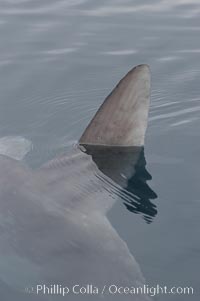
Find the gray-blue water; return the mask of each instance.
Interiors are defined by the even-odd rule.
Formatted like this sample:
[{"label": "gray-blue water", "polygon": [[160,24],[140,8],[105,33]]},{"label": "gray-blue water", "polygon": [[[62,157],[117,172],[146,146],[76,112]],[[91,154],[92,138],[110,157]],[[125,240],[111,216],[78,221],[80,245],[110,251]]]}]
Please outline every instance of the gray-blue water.
[{"label": "gray-blue water", "polygon": [[189,286],[194,287],[194,295],[168,295],[156,296],[157,300],[199,300],[200,290],[200,244],[199,240],[200,218],[200,175],[199,164],[200,144],[199,140],[200,114],[200,0],[161,0],[153,1],[109,0],[105,1],[87,0],[0,0],[0,137],[11,135],[22,136],[32,141],[33,147],[26,160],[31,166],[38,166],[61,151],[69,149],[78,139],[103,100],[121,77],[134,65],[145,63],[150,64],[152,75],[152,94],[148,129],[145,148],[146,168],[153,179],[148,181],[148,185],[158,198],[152,197],[153,210],[149,215],[137,208],[129,209],[119,200],[109,214],[110,221],[120,235],[124,239],[140,266],[148,285]]}]

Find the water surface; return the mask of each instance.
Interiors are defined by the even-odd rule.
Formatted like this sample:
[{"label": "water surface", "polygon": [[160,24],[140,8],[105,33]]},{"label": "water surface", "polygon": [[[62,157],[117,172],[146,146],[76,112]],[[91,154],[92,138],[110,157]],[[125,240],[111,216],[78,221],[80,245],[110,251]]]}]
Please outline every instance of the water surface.
[{"label": "water surface", "polygon": [[[138,262],[149,285],[193,286],[196,293],[192,296],[159,296],[160,300],[199,300],[200,288],[199,273],[200,251],[199,233],[200,225],[199,169],[200,87],[200,4],[198,0],[165,0],[149,1],[109,0],[105,1],[75,0],[43,0],[1,0],[0,5],[0,89],[1,93],[0,104],[0,137],[11,135],[22,136],[32,141],[33,148],[26,159],[29,164],[36,167],[63,150],[68,151],[77,140],[103,100],[121,77],[136,64],[145,63],[150,65],[152,73],[152,95],[150,113],[145,149],[145,168],[152,177],[145,179],[149,187],[155,194],[151,199],[153,211],[143,211],[125,206],[123,198],[119,199],[109,214],[109,218],[116,230],[127,243],[130,250]],[[139,191],[143,188],[139,182]]]}]

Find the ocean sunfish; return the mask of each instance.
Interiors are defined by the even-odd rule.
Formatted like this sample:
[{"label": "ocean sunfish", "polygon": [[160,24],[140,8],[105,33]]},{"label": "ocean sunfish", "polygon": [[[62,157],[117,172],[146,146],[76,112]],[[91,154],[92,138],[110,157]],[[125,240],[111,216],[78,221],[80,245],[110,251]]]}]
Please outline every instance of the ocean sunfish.
[{"label": "ocean sunfish", "polygon": [[112,92],[106,99],[80,138],[78,146],[72,150],[71,155],[61,155],[34,170],[27,166],[22,161],[9,157],[12,152],[0,156],[0,289],[2,301],[79,300],[130,300],[141,301],[150,300],[149,296],[141,293],[134,293],[134,289],[145,286],[145,281],[138,264],[129,250],[127,245],[120,237],[107,218],[107,213],[112,207],[115,200],[113,193],[126,187],[129,180],[135,174],[138,163],[143,156],[144,137],[147,125],[150,95],[150,73],[148,65],[139,65],[131,70],[118,84]]}]

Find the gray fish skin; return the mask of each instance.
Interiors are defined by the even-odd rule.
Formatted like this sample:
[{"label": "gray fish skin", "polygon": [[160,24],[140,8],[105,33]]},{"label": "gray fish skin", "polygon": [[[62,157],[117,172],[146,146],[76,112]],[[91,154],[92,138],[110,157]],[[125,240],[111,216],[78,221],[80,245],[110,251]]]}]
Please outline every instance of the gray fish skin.
[{"label": "gray fish skin", "polygon": [[[89,156],[77,150],[77,154],[71,158],[62,158],[53,161],[46,166],[36,171],[32,171],[16,161],[2,156],[0,160],[0,167],[3,173],[0,177],[0,210],[1,214],[0,257],[0,280],[10,287],[8,291],[9,297],[13,289],[14,294],[21,292],[25,286],[34,286],[39,283],[51,284],[58,283],[64,286],[72,286],[77,283],[81,285],[92,284],[100,288],[113,284],[126,287],[141,286],[145,283],[139,266],[129,250],[126,244],[119,236],[106,217],[106,213],[113,204],[114,200],[106,189],[105,178],[96,178],[97,167]],[[105,300],[135,300],[139,301],[148,300],[148,296],[130,296],[108,295]],[[68,300],[88,300],[88,296],[78,296],[71,295]],[[101,296],[94,296],[90,300],[101,300]],[[41,296],[41,300],[52,300],[45,296]],[[40,300],[40,296],[35,296],[35,301]],[[21,300],[26,297],[20,296],[16,301]],[[59,301],[59,296],[53,298]],[[4,300],[7,301],[5,293]],[[76,159],[76,164],[72,161]]]},{"label": "gray fish skin", "polygon": [[151,84],[150,75],[150,70],[148,65],[143,64],[136,67],[129,71],[127,75],[121,80],[111,93],[105,100],[88,126],[80,139],[80,144],[115,146],[143,146],[147,126]]},{"label": "gray fish skin", "polygon": [[[116,167],[110,159],[110,165],[106,166],[104,159],[97,157],[95,152],[91,154],[75,149],[68,158],[64,155],[58,157],[36,170],[32,170],[21,162],[5,156],[0,156],[0,285],[3,301],[18,301],[63,300],[61,296],[38,295],[30,294],[27,298],[27,293],[23,291],[26,286],[35,286],[39,284],[58,284],[71,287],[75,284],[83,285],[92,284],[100,289],[113,284],[125,287],[134,287],[143,286],[145,282],[139,266],[127,246],[110,223],[106,214],[115,201],[110,187],[126,187],[126,179],[121,180],[118,176],[121,172],[121,168],[126,171],[127,180],[135,172],[134,167],[138,159],[140,149],[133,153],[132,164],[130,168],[130,160],[122,160],[122,164]],[[71,294],[66,297],[68,301],[81,300],[124,300],[145,301],[150,299],[147,295],[100,295],[77,295]]]}]

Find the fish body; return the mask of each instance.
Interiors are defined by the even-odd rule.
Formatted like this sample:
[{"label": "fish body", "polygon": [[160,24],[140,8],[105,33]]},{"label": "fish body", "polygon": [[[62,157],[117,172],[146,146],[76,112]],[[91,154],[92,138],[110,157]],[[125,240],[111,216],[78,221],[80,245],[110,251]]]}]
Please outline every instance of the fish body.
[{"label": "fish body", "polygon": [[[130,179],[137,173],[137,163],[143,159],[143,145],[147,122],[150,82],[149,68],[144,64],[130,71],[109,96],[81,137],[78,147],[73,149],[71,155],[58,156],[34,171],[22,162],[4,155],[0,155],[0,288],[3,301],[44,300],[59,300],[63,298],[61,293],[63,287],[70,290],[65,294],[68,301],[79,300],[130,300],[141,301],[150,300],[146,294],[120,293],[126,287],[133,291],[133,288],[144,286],[145,282],[139,266],[126,244],[120,237],[107,218],[107,214],[116,200],[113,196],[113,192],[117,192],[126,188]],[[128,126],[119,133],[119,121],[121,127]],[[115,287],[121,289],[114,294]],[[110,114],[114,109],[113,120]],[[143,119],[140,123],[139,116]]]}]

